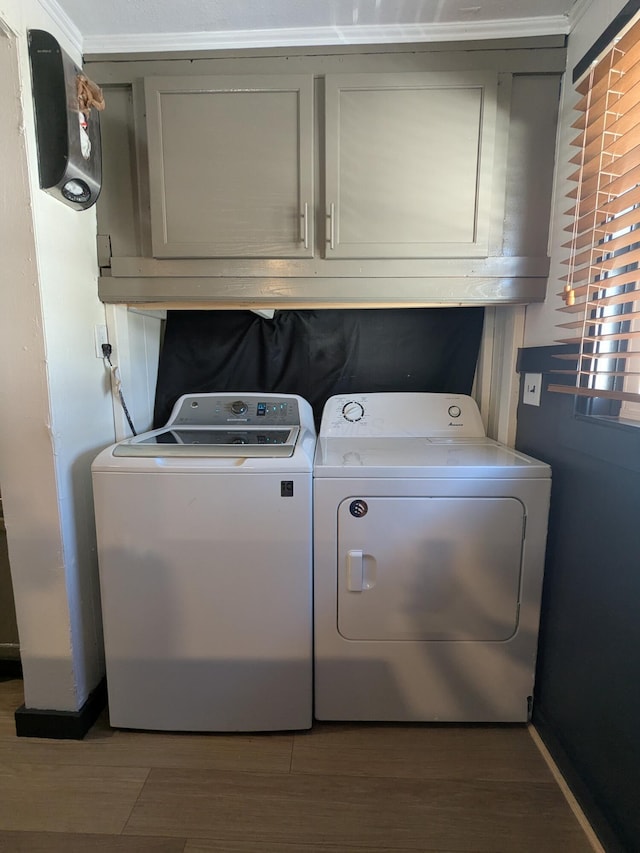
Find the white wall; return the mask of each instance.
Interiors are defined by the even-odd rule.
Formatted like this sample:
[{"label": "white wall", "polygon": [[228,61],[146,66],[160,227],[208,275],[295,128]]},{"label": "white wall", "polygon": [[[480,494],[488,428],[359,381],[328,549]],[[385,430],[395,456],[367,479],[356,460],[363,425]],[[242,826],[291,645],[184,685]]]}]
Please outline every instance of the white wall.
[{"label": "white wall", "polygon": [[561,247],[571,236],[562,229],[572,220],[563,214],[573,203],[565,197],[571,186],[567,178],[576,169],[569,162],[576,149],[571,149],[570,142],[578,133],[571,125],[577,116],[572,107],[578,100],[572,82],[572,72],[574,67],[603,33],[606,28],[626,4],[628,0],[591,0],[591,2],[579,2],[577,15],[568,40],[568,58],[560,108],[554,196],[550,238],[551,264],[546,301],[542,304],[527,306],[524,346],[547,346],[570,334],[570,330],[556,330],[555,325],[563,320],[556,310],[563,304],[558,295],[564,284],[560,278],[568,272],[562,261],[567,255],[567,249]]},{"label": "white wall", "polygon": [[[117,363],[126,404],[134,425],[138,433],[152,428],[153,415],[160,344],[161,319],[166,316],[166,311],[149,311],[129,310],[123,305],[109,304],[105,306],[109,331],[109,341],[114,348],[113,363]],[[121,405],[116,399],[114,410],[115,432],[117,441],[131,434],[127,419]]]},{"label": "white wall", "polygon": [[80,57],[36,0],[0,0],[0,23],[13,34],[0,38],[0,148],[4,173],[0,193],[0,243],[2,255],[2,280],[0,288],[0,476],[18,623],[27,707],[77,711],[104,674],[89,465],[98,450],[113,440],[114,428],[109,386],[102,361],[94,356],[93,325],[105,323],[105,311],[98,299],[95,241],[95,211],[75,212],[39,189],[26,34],[28,28],[48,29],[79,64]]}]

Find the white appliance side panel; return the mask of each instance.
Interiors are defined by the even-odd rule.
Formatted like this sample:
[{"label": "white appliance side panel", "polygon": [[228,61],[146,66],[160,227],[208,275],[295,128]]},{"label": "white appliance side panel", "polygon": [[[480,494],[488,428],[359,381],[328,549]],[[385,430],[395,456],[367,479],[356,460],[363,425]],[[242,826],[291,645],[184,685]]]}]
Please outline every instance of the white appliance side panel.
[{"label": "white appliance side panel", "polygon": [[524,506],[514,498],[457,497],[370,497],[344,500],[338,510],[338,631],[347,640],[506,641],[516,632],[518,622],[522,543],[524,528]]},{"label": "white appliance side panel", "polygon": [[[94,473],[94,486],[110,715],[113,726],[174,730],[265,730],[307,728],[311,725],[312,666],[311,571],[311,475],[262,474],[238,476],[213,472],[195,474],[115,472]],[[293,497],[281,497],[281,479],[293,482]]]}]

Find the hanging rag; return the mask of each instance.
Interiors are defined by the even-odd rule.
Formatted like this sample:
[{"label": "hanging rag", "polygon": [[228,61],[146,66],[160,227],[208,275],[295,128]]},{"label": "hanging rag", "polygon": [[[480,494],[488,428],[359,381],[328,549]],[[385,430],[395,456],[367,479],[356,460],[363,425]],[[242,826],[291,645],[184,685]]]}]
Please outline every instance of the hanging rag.
[{"label": "hanging rag", "polygon": [[105,101],[102,91],[98,85],[82,74],[77,74],[77,93],[79,110],[88,118],[92,107],[99,111],[105,110]]}]

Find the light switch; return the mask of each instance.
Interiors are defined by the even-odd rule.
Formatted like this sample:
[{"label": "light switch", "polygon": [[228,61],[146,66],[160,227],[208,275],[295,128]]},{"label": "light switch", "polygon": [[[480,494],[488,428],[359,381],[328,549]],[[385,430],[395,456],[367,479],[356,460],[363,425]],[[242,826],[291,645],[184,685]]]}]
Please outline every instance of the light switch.
[{"label": "light switch", "polygon": [[542,377],[542,373],[525,373],[524,377],[523,404],[536,406],[540,406],[541,393]]}]

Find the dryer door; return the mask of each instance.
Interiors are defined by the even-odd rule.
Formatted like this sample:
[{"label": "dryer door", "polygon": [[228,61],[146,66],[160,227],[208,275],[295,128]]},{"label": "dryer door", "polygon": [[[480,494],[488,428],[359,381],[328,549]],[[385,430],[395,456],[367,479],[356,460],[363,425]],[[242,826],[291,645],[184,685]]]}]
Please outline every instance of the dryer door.
[{"label": "dryer door", "polygon": [[516,632],[518,624],[524,517],[524,504],[514,498],[456,497],[367,497],[343,500],[338,512],[338,630],[343,637],[353,640],[442,641],[506,641]]}]

